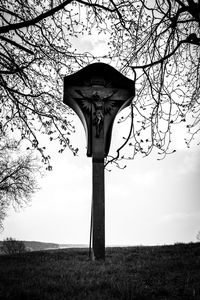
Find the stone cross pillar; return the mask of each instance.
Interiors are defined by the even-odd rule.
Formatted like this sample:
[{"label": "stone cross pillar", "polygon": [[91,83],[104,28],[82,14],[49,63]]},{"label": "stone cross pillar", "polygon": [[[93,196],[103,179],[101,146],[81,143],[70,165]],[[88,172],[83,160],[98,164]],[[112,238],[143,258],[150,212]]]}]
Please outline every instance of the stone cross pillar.
[{"label": "stone cross pillar", "polygon": [[[93,257],[96,259],[105,259],[105,192],[104,169],[104,127],[100,128],[95,128],[96,124],[92,124],[92,141],[93,145],[92,166],[92,225],[91,223],[92,229],[92,241]],[[95,110],[93,110],[93,115],[95,115]],[[99,133],[96,131],[100,129]]]},{"label": "stone cross pillar", "polygon": [[105,257],[105,199],[104,176],[104,161],[95,161],[95,158],[93,158],[92,166],[93,170],[93,183],[92,216],[93,214],[92,221],[92,240],[93,256],[97,259],[104,259]]},{"label": "stone cross pillar", "polygon": [[78,115],[85,129],[87,140],[87,156],[92,157],[93,182],[92,193],[92,241],[93,255],[95,259],[105,259],[105,199],[104,176],[104,159],[108,154],[110,146],[111,140],[112,129],[115,117],[117,113],[130,104],[134,96],[135,90],[135,82],[124,76],[112,67],[103,63],[94,63],[71,75],[64,77],[64,103],[73,109]]}]

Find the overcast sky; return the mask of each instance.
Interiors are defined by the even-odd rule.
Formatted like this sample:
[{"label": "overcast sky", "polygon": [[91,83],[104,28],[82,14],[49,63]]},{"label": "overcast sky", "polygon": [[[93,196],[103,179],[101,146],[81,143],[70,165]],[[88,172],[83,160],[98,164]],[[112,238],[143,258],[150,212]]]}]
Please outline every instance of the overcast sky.
[{"label": "overcast sky", "polygon": [[[163,161],[158,161],[156,155],[152,155],[146,158],[137,158],[133,161],[127,162],[127,166],[123,171],[113,167],[111,172],[106,172],[106,245],[146,245],[169,244],[177,242],[185,242],[196,241],[196,235],[200,228],[200,203],[199,199],[200,191],[200,162],[199,151],[195,144],[188,150],[184,144],[184,132],[177,128],[174,137],[174,142],[177,152],[168,156]],[[4,223],[4,230],[1,234],[1,239],[8,237],[24,240],[32,240],[61,243],[89,244],[89,235],[91,204],[92,176],[91,171],[92,163],[91,158],[86,157],[86,144],[84,131],[81,123],[77,121],[77,132],[73,140],[80,149],[79,156],[75,157],[68,151],[58,154],[58,148],[54,143],[49,143],[48,150],[52,157],[53,171],[48,173],[40,182],[41,190],[33,197],[31,206],[17,213],[11,210]],[[112,148],[116,148],[116,144],[120,142],[120,127],[115,124],[114,128]]]},{"label": "overcast sky", "polygon": [[[185,134],[182,128],[177,126],[172,139],[177,152],[168,156],[163,161],[158,161],[156,155],[152,155],[146,158],[137,158],[133,161],[127,162],[127,166],[123,171],[113,167],[111,172],[106,172],[106,245],[145,245],[172,244],[178,242],[185,242],[196,241],[196,236],[200,228],[200,203],[199,199],[200,191],[200,153],[195,141],[189,150],[185,147],[184,140]],[[48,152],[52,156],[53,172],[48,172],[46,176],[39,181],[41,188],[39,192],[35,194],[29,207],[17,213],[12,209],[8,212],[8,216],[4,222],[4,230],[0,235],[1,240],[7,237],[11,237],[22,240],[31,240],[60,243],[75,244],[89,244],[89,237],[91,208],[92,174],[92,163],[91,158],[86,157],[86,144],[84,130],[78,118],[75,122],[77,126],[74,142],[80,150],[78,156],[74,158],[70,151],[59,154],[57,145],[48,142]],[[76,41],[76,47],[96,53],[106,51],[102,38],[97,40],[85,36],[85,40]],[[120,137],[124,130],[115,124],[112,141],[112,149],[116,149],[116,146],[120,144]]]}]

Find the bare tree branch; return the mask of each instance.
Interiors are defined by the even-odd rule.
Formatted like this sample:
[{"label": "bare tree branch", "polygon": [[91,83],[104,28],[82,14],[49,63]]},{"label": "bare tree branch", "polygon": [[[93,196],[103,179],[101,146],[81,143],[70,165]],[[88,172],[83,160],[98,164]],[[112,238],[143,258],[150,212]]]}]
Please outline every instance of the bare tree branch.
[{"label": "bare tree branch", "polygon": [[2,26],[0,29],[0,34],[26,27],[32,26],[54,14],[62,9],[74,0],[67,0],[65,1],[59,5],[55,7],[50,10],[49,10],[44,13],[43,13],[32,19],[18,23],[12,24],[6,26]]},{"label": "bare tree branch", "polygon": [[14,46],[15,46],[24,51],[32,55],[34,54],[34,52],[17,43],[16,42],[9,39],[3,36],[0,36],[0,39],[9,43],[13,45]]}]

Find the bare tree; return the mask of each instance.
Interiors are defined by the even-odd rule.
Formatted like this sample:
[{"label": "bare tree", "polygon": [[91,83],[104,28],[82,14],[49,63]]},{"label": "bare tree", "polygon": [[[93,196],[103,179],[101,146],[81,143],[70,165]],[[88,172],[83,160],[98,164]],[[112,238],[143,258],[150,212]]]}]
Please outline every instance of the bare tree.
[{"label": "bare tree", "polygon": [[18,143],[17,143],[6,138],[1,137],[0,142],[0,226],[2,229],[2,222],[10,205],[11,205],[15,208],[20,208],[26,205],[30,200],[32,195],[38,190],[38,186],[35,177],[36,174],[40,173],[40,168],[37,163],[37,159],[30,154],[26,155],[19,155],[18,150],[17,152]]},{"label": "bare tree", "polygon": [[[79,149],[71,145],[70,135],[76,130],[68,117],[71,112],[67,107],[62,104],[63,77],[92,62],[98,58],[88,53],[79,53],[73,46],[73,38],[80,37],[86,33],[91,34],[94,28],[109,35],[110,52],[107,57],[107,61],[112,60],[116,67],[126,75],[131,67],[136,75],[136,96],[131,108],[130,115],[132,119],[130,132],[126,135],[133,140],[129,144],[127,138],[124,144],[128,144],[132,147],[130,158],[134,158],[137,153],[150,154],[155,147],[164,158],[167,153],[174,152],[170,149],[172,125],[182,122],[186,122],[191,135],[188,145],[193,137],[199,130],[199,98],[200,32],[199,1],[189,0],[156,0],[150,1],[138,0],[78,0],[74,1],[70,0],[24,1],[0,0],[0,18],[2,26],[0,28],[0,90],[1,94],[0,103],[0,126],[4,132],[18,130],[22,139],[27,138],[30,142],[32,147],[38,149],[43,157],[44,163],[48,163],[49,159],[40,143],[37,132],[49,135],[50,140],[58,139],[61,146],[61,153],[67,146],[75,155]],[[116,158],[121,159],[119,148]]]},{"label": "bare tree", "polygon": [[190,133],[186,142],[189,147],[191,141],[200,130],[199,124],[200,120],[199,100],[200,90],[200,1],[186,0],[168,0],[142,1],[125,1],[121,6],[118,0],[118,19],[113,14],[112,27],[112,34],[110,44],[110,55],[115,58],[121,71],[127,73],[131,66],[137,78],[136,85],[136,96],[133,102],[132,109],[132,115],[134,119],[131,131],[132,141],[130,144],[133,150],[130,159],[140,152],[147,156],[153,149],[157,148],[161,158],[164,158],[167,153],[175,152],[175,149],[170,149],[172,125],[186,121],[186,132]]},{"label": "bare tree", "polygon": [[37,132],[43,133],[49,135],[50,140],[58,139],[62,150],[67,147],[76,155],[78,149],[73,147],[70,142],[70,134],[74,131],[74,127],[68,119],[68,115],[72,112],[62,104],[63,76],[69,74],[92,61],[94,57],[88,53],[78,53],[72,45],[71,39],[90,31],[94,22],[99,23],[103,20],[103,10],[110,12],[115,10],[113,4],[109,1],[104,5],[100,3],[102,1],[62,0],[35,1],[37,0],[24,1],[0,0],[0,83],[0,126],[4,132],[19,130],[22,139],[26,138],[30,141],[33,148],[37,148],[43,156],[44,163],[48,163],[50,157],[44,154],[44,148],[40,145]]},{"label": "bare tree", "polygon": [[8,255],[12,254],[16,254],[23,253],[27,251],[26,248],[25,243],[23,241],[19,241],[12,238],[6,238],[2,243],[2,247],[0,249],[4,254]]}]

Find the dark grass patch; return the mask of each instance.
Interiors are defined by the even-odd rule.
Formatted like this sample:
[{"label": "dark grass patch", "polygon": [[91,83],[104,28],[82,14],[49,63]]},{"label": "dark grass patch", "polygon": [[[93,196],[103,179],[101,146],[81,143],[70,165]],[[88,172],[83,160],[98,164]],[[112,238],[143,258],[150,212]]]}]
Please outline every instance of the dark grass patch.
[{"label": "dark grass patch", "polygon": [[192,244],[179,244],[172,246],[142,247],[110,248],[106,249],[106,258],[105,262],[99,261],[93,262],[88,260],[88,249],[71,249],[53,250],[6,256],[0,256],[0,299],[43,300],[62,300],[66,299],[75,300],[105,299],[113,300],[117,299],[128,300],[167,299],[171,300],[176,299],[185,300],[196,299],[200,299],[200,243]]}]

